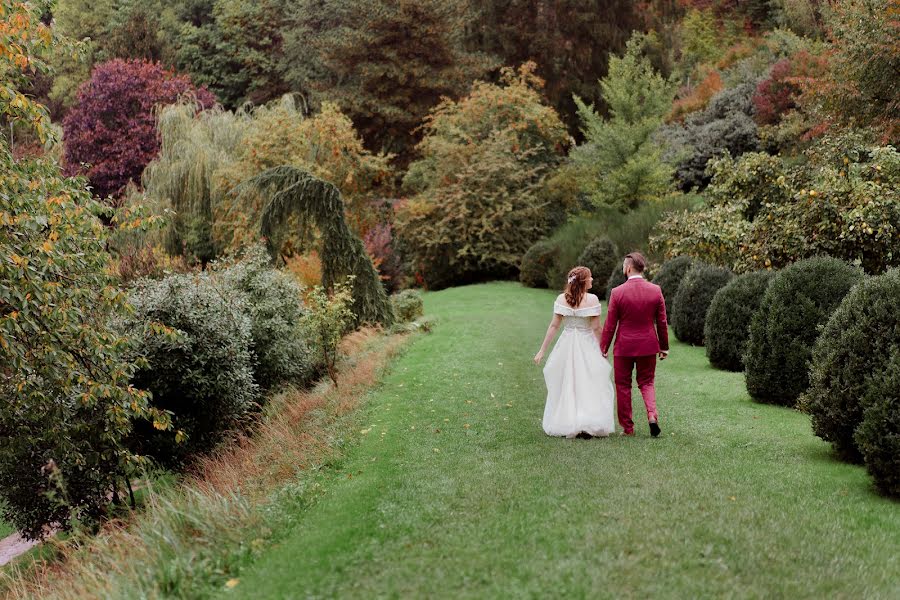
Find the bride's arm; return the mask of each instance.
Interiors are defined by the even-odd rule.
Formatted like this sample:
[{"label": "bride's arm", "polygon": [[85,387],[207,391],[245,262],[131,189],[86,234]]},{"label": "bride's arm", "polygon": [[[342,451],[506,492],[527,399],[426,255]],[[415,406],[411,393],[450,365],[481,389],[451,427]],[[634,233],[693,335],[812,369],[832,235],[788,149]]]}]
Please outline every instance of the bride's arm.
[{"label": "bride's arm", "polygon": [[559,328],[562,318],[562,316],[558,314],[554,314],[540,349],[534,358],[535,365],[540,363],[548,346],[555,336]]}]

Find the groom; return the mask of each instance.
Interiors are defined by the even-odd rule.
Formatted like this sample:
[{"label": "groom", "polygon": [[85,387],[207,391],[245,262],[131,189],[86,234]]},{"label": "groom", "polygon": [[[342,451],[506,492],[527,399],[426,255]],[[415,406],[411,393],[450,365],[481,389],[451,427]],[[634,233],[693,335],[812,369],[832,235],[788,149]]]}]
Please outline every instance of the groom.
[{"label": "groom", "polygon": [[626,282],[612,290],[600,346],[603,356],[607,357],[612,340],[615,334],[614,369],[619,424],[623,427],[623,435],[634,436],[634,424],[632,418],[632,372],[636,367],[637,381],[647,411],[651,435],[656,438],[660,433],[656,404],[654,382],[657,355],[661,361],[667,357],[669,348],[665,301],[660,287],[645,280],[642,274],[646,267],[646,259],[638,251],[625,256],[623,266]]}]

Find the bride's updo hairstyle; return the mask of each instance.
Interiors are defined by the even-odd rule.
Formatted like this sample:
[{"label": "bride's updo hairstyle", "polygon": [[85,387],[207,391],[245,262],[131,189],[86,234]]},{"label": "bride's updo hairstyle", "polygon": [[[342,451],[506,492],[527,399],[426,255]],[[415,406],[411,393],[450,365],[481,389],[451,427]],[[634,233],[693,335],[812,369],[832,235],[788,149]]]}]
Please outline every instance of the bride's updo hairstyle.
[{"label": "bride's updo hairstyle", "polygon": [[590,270],[586,267],[582,266],[577,266],[569,271],[567,278],[567,283],[564,292],[566,302],[573,308],[577,308],[584,296],[587,290],[587,281],[591,274]]}]

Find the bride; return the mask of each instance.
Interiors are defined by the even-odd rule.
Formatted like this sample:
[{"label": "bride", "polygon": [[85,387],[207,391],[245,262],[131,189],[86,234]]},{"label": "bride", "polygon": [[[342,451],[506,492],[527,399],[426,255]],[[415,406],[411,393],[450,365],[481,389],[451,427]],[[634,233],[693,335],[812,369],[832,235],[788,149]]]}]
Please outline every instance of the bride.
[{"label": "bride", "polygon": [[543,371],[548,393],[543,418],[543,428],[547,435],[588,438],[592,436],[605,437],[614,432],[614,389],[610,378],[611,366],[600,352],[601,322],[601,306],[597,296],[585,292],[592,287],[593,278],[589,269],[579,265],[569,272],[564,293],[559,295],[554,304],[554,314],[540,349],[533,359],[538,365],[561,324],[564,329],[548,358]]}]

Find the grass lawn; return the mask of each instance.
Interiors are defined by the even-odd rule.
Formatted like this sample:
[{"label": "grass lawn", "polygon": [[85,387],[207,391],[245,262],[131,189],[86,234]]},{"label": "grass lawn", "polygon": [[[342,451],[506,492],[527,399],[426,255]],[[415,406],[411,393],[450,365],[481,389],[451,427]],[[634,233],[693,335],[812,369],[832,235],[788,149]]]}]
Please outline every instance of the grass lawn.
[{"label": "grass lawn", "polygon": [[540,428],[545,392],[541,371],[531,363],[551,315],[553,293],[499,283],[452,289],[426,295],[426,312],[438,319],[433,333],[416,341],[399,359],[367,404],[361,442],[326,481],[327,494],[299,520],[298,526],[242,570],[238,584],[226,594],[248,598],[413,597],[533,597],[552,596],[679,597],[900,597],[900,506],[875,494],[863,468],[836,462],[825,443],[812,435],[807,416],[790,410],[754,404],[747,398],[741,376],[709,368],[703,349],[674,344],[671,358],[660,366],[657,380],[662,438],[650,439],[639,394],[634,396],[638,437],[585,440],[549,439]]}]

